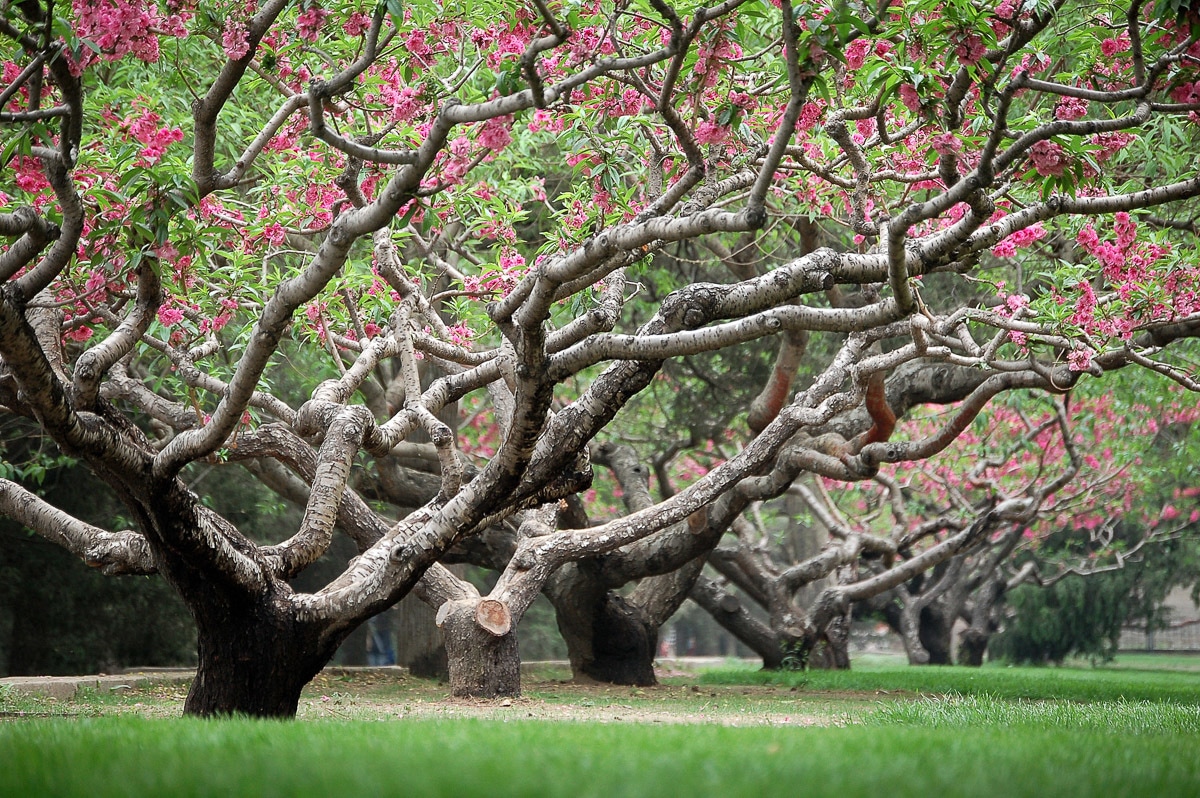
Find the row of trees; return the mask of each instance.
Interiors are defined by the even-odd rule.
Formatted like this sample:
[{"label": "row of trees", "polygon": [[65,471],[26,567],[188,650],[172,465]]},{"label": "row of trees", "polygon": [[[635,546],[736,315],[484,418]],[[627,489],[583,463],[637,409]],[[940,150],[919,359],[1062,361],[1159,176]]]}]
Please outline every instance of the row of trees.
[{"label": "row of trees", "polygon": [[[1064,395],[1082,380],[1135,366],[1194,391],[1193,339],[1200,326],[1192,241],[1200,50],[1189,19],[1167,5],[936,2],[797,4],[552,3],[184,2],[137,6],[119,0],[78,0],[70,7],[35,1],[3,5],[5,206],[0,213],[0,403],[93,471],[125,505],[130,529],[92,527],[11,481],[0,482],[0,510],[109,574],[158,574],[179,593],[197,625],[199,666],[185,712],[292,715],[304,686],[355,627],[412,592],[438,611],[455,693],[492,696],[520,690],[515,627],[539,593],[551,599],[576,673],[625,683],[650,681],[657,630],[687,597],[733,606],[701,572],[707,561],[771,609],[770,633],[795,661],[843,663],[846,622],[855,603],[895,590],[908,640],[914,616],[932,608],[937,568],[989,572],[1079,467],[1063,408],[999,447],[1058,431],[1065,453],[1046,476],[1007,486],[964,464],[958,478],[980,484],[923,497],[939,515],[910,511],[892,464],[920,463],[948,449],[996,398],[1019,391]],[[205,502],[192,468],[232,463],[306,509],[290,537],[263,541]],[[834,536],[826,550],[775,575],[754,549],[753,513],[791,490]],[[847,519],[829,509],[812,478],[846,484],[879,477],[898,494],[888,520]],[[301,589],[293,580],[327,552],[336,530],[360,552],[325,586]],[[588,494],[597,468],[611,469],[622,491],[623,512]],[[445,566],[466,560],[500,572],[486,596]],[[790,599],[795,588],[826,574],[835,582],[805,608]],[[649,460],[619,445],[620,439],[656,442]],[[986,599],[977,590],[972,618],[987,626]],[[947,411],[896,425],[929,404]]]}]

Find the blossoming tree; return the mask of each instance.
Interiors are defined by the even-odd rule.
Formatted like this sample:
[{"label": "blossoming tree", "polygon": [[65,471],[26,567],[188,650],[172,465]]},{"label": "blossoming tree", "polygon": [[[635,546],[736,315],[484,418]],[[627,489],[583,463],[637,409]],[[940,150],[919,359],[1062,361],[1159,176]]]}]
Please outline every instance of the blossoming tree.
[{"label": "blossoming tree", "polygon": [[[3,210],[0,214],[0,394],[5,410],[32,418],[63,450],[88,464],[127,504],[135,529],[111,531],[83,525],[12,482],[0,484],[2,510],[110,573],[159,573],[180,593],[199,627],[199,668],[185,712],[292,715],[302,688],[355,625],[413,590],[439,609],[458,692],[489,694],[519,690],[513,625],[561,567],[637,549],[644,560],[685,534],[712,542],[753,500],[780,493],[801,473],[860,480],[884,463],[922,459],[946,447],[997,393],[1024,388],[1063,392],[1080,379],[1136,363],[1197,388],[1174,347],[1197,332],[1196,266],[1178,240],[1194,232],[1188,208],[1200,189],[1192,161],[1199,48],[1187,24],[1160,7],[1005,3],[985,8],[961,0],[866,4],[720,3],[407,3],[76,0],[71,6],[37,1],[3,4]],[[729,457],[670,497],[642,500],[626,515],[588,526],[577,498],[590,482],[589,447],[670,359],[742,346],[779,336],[780,358],[751,414],[752,436],[729,441]],[[306,515],[290,539],[262,544],[210,509],[187,482],[191,463],[240,460],[270,485],[304,499]],[[495,591],[483,598],[438,561],[507,524],[513,548]],[[298,592],[287,581],[326,551],[336,526],[354,539],[362,553],[322,590]],[[648,289],[646,265],[695,241],[711,254],[709,276]],[[926,440],[890,441],[891,416],[924,401],[964,401]],[[487,402],[493,431],[469,459],[451,422],[455,401]],[[803,387],[793,381],[807,335],[828,344]],[[673,548],[657,567],[665,577],[701,552]]]},{"label": "blossoming tree", "polygon": [[[1149,546],[1177,538],[1182,529],[1200,519],[1200,509],[1184,513],[1179,498],[1148,515],[1140,500],[1164,474],[1151,452],[1159,424],[1148,408],[1131,422],[1109,397],[1101,395],[1053,407],[1027,401],[992,406],[944,452],[918,464],[884,466],[871,481],[854,483],[815,479],[791,485],[805,509],[800,521],[827,539],[811,557],[789,560],[769,528],[744,523],[730,542],[715,549],[709,558],[721,579],[700,578],[691,595],[719,622],[762,656],[768,668],[807,664],[846,665],[845,625],[853,608],[881,614],[900,635],[911,664],[951,664],[954,625],[962,620],[958,663],[980,665],[989,640],[1003,620],[1004,595],[1024,581],[1050,584],[1068,574],[1090,574],[1118,568]],[[921,439],[939,424],[936,419],[919,418],[906,423],[898,435]],[[1163,424],[1196,414],[1195,406],[1161,409]],[[1113,531],[1122,518],[1140,530],[1135,540],[1116,538]],[[839,623],[822,625],[818,616],[836,604],[840,609]],[[767,615],[765,623],[746,609],[746,601],[756,602]],[[938,560],[934,568],[913,567],[921,558]],[[1005,515],[988,512],[999,505],[1011,508]],[[818,628],[826,639],[813,640]]]}]

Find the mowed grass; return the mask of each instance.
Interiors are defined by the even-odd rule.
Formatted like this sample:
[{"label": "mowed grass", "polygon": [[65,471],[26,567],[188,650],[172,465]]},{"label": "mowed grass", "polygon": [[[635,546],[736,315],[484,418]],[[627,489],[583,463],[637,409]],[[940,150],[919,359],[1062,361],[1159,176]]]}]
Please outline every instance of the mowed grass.
[{"label": "mowed grass", "polygon": [[751,684],[795,687],[805,691],[867,691],[879,693],[983,695],[1003,699],[1049,699],[1073,701],[1138,701],[1200,703],[1200,674],[1178,670],[1146,670],[1076,667],[990,667],[974,668],[951,666],[913,667],[890,665],[856,665],[851,671],[765,671],[734,667],[707,670],[699,676],[702,684]]},{"label": "mowed grass", "polygon": [[527,795],[626,796],[720,795],[895,796],[964,795],[1010,796],[1195,796],[1200,787],[1197,740],[1190,736],[1136,737],[1062,730],[934,729],[907,727],[783,728],[574,723],[508,723],[472,720],[375,723],[291,723],[248,721],[153,720],[130,717],[0,724],[0,794],[74,796],[328,796],[332,795],[513,796]]},{"label": "mowed grass", "polygon": [[[128,711],[151,696],[84,696],[63,706],[66,717],[21,718],[14,712],[0,726],[0,796],[315,796],[346,795],[527,796],[834,796],[838,798],[949,795],[1017,796],[1200,796],[1200,674],[1107,669],[919,668],[867,662],[852,671],[767,674],[745,668],[725,668],[651,689],[577,687],[550,680],[528,686],[543,697],[496,703],[482,718],[409,715],[407,702],[438,703],[443,687],[409,680],[371,684],[336,678],[318,686],[307,721],[285,722],[148,718]],[[725,725],[755,714],[796,717],[806,706],[838,709],[834,726]],[[573,702],[581,711],[556,722],[533,715],[542,704],[554,708]],[[662,711],[673,707],[684,724],[660,723]],[[320,710],[345,699],[332,715]],[[7,709],[19,709],[10,695]]]}]

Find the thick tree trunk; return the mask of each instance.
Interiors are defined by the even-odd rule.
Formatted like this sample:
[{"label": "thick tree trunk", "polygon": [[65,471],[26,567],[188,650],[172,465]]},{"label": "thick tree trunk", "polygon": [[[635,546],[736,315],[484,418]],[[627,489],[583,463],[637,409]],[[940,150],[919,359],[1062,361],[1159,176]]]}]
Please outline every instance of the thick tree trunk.
[{"label": "thick tree trunk", "polygon": [[849,620],[843,616],[835,619],[831,622],[824,635],[811,650],[808,660],[808,667],[815,669],[832,670],[849,670],[851,666],[849,654]]},{"label": "thick tree trunk", "polygon": [[967,666],[978,667],[982,665],[989,641],[990,635],[984,634],[973,628],[969,628],[963,633],[958,650],[958,659],[957,664]]},{"label": "thick tree trunk", "polygon": [[608,593],[593,617],[591,657],[580,662],[577,672],[597,681],[615,684],[645,686],[657,684],[653,664],[657,651],[658,627],[647,622],[638,608],[614,593]]},{"label": "thick tree trunk", "polygon": [[658,683],[652,669],[657,650],[658,625],[651,623],[637,606],[603,587],[579,566],[569,565],[556,574],[554,583],[545,591],[555,608],[558,627],[566,644],[574,678],[626,685],[648,686]]},{"label": "thick tree trunk", "polygon": [[444,636],[448,662],[451,693],[457,697],[492,698],[520,696],[520,661],[517,637],[507,608],[499,601],[485,599],[478,602],[448,602],[438,613],[437,622]]},{"label": "thick tree trunk", "polygon": [[316,629],[300,624],[269,602],[220,610],[211,605],[191,608],[197,622],[199,667],[184,706],[184,714],[203,716],[244,715],[258,717],[290,718],[295,716],[302,690],[333,656],[340,638],[322,640]]},{"label": "thick tree trunk", "polygon": [[954,616],[949,617],[934,604],[925,608],[920,614],[919,633],[920,640],[929,657],[926,664],[937,665],[952,665],[952,639]]}]

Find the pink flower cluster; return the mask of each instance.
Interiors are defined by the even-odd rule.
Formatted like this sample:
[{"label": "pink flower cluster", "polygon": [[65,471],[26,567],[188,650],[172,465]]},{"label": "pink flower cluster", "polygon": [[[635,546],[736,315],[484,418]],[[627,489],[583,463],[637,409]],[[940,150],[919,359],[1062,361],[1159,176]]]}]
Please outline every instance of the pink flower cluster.
[{"label": "pink flower cluster", "polygon": [[149,166],[158,162],[170,145],[183,140],[183,130],[178,127],[158,126],[161,119],[158,115],[144,108],[140,108],[139,113],[125,118],[120,126],[135,140],[144,145],[139,154],[141,166]]},{"label": "pink flower cluster", "polygon": [[328,16],[329,12],[315,5],[311,5],[297,17],[297,33],[301,39],[315,43]]},{"label": "pink flower cluster", "polygon": [[991,253],[998,257],[1014,257],[1018,248],[1028,247],[1045,236],[1046,232],[1044,226],[1040,222],[1017,231],[1012,234],[994,246]]},{"label": "pink flower cluster", "polygon": [[147,62],[156,62],[159,56],[158,35],[163,33],[181,38],[188,35],[184,25],[190,15],[179,13],[163,18],[153,4],[140,2],[132,3],[125,0],[72,0],[73,31],[82,39],[94,45],[95,49],[86,45],[80,48],[77,60],[69,57],[69,65],[73,74],[79,75],[91,64],[98,60],[116,61],[128,54]]},{"label": "pink flower cluster", "polygon": [[1064,120],[1078,120],[1087,116],[1089,103],[1086,99],[1063,96],[1058,102],[1055,108],[1055,114],[1056,118]]},{"label": "pink flower cluster", "polygon": [[702,145],[715,144],[722,142],[728,139],[731,131],[728,126],[722,126],[710,119],[701,122],[696,128],[695,135],[695,139],[697,143]]},{"label": "pink flower cluster", "polygon": [[249,52],[250,46],[247,38],[248,31],[244,21],[232,17],[227,19],[222,34],[222,46],[226,56],[232,60],[240,60]]},{"label": "pink flower cluster", "polygon": [[487,120],[480,129],[477,142],[482,146],[497,152],[504,150],[512,141],[511,130],[514,118],[510,115],[506,115]]},{"label": "pink flower cluster", "polygon": [[1050,140],[1042,140],[1035,143],[1030,149],[1030,158],[1038,174],[1045,176],[1062,176],[1069,162],[1066,153],[1060,145]]},{"label": "pink flower cluster", "polygon": [[950,37],[955,46],[955,53],[960,62],[966,65],[972,65],[980,61],[986,53],[987,49],[982,39],[976,32],[957,32]]}]

